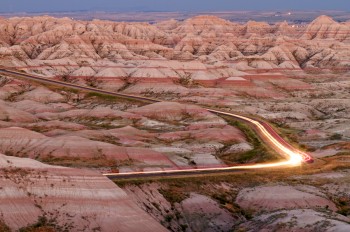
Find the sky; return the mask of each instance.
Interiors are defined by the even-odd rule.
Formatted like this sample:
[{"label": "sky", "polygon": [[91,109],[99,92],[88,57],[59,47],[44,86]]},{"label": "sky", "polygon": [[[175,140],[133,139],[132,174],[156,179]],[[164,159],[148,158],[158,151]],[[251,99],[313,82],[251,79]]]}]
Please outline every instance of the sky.
[{"label": "sky", "polygon": [[120,12],[135,11],[178,11],[185,12],[208,11],[223,11],[246,10],[271,10],[275,11],[280,10],[333,10],[350,11],[350,0],[0,0],[0,12],[44,12],[67,11],[116,11]]}]

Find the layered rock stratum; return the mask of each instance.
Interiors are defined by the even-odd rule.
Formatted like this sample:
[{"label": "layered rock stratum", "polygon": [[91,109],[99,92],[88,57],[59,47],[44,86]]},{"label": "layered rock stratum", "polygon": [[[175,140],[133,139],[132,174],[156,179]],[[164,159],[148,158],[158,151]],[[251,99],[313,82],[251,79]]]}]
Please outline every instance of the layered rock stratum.
[{"label": "layered rock stratum", "polygon": [[124,191],[111,182],[106,178],[95,172],[86,170],[67,168],[47,165],[27,158],[19,158],[6,156],[1,154],[0,159],[1,175],[0,180],[1,186],[0,203],[1,220],[14,231],[34,224],[44,218],[52,223],[57,231],[141,231],[165,231],[167,230],[134,204]]},{"label": "layered rock stratum", "polygon": [[[155,23],[129,23],[98,20],[86,21],[42,16],[0,19],[0,65],[49,78],[129,94],[135,94],[159,99],[165,102],[150,104],[71,90],[0,75],[0,154],[1,177],[0,230],[7,226],[14,230],[29,226],[45,226],[55,230],[88,231],[164,231],[162,225],[171,231],[255,231],[259,228],[263,231],[349,231],[349,145],[350,135],[349,26],[349,22],[338,22],[327,16],[320,16],[308,25],[282,22],[274,24],[252,21],[242,24],[232,22],[212,16],[199,16],[182,21],[173,20]],[[102,176],[101,172],[121,172],[211,167],[276,161],[277,157],[267,151],[244,125],[222,118],[207,111],[207,107],[265,118],[288,141],[313,155],[315,163],[301,166],[288,173],[289,169],[268,173],[248,173],[209,177],[127,184],[119,182],[124,191]]]},{"label": "layered rock stratum", "polygon": [[46,16],[41,17],[0,19],[0,48],[1,65],[7,66],[28,67],[44,74],[58,75],[67,74],[77,76],[134,77],[162,78],[179,77],[186,70],[194,74],[199,71],[204,70],[210,73],[204,79],[216,79],[230,75],[234,75],[235,70],[290,68],[296,69],[313,68],[341,68],[348,67],[348,45],[350,36],[349,23],[339,23],[326,16],[320,16],[307,26],[293,25],[282,23],[271,25],[261,22],[250,21],[245,24],[238,24],[212,16],[198,16],[181,22],[173,21],[167,21],[152,25],[147,23],[127,23],[96,20],[90,21],[77,21],[66,18],[54,18]]}]

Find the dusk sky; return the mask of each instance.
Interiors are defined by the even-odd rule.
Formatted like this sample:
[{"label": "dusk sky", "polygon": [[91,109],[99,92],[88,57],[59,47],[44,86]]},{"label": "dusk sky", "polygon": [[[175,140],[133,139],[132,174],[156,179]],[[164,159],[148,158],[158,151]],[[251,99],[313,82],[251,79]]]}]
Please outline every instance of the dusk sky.
[{"label": "dusk sky", "polygon": [[55,11],[77,11],[81,10],[86,11],[217,11],[248,10],[335,10],[350,11],[350,0],[0,0],[0,12],[32,12]]}]

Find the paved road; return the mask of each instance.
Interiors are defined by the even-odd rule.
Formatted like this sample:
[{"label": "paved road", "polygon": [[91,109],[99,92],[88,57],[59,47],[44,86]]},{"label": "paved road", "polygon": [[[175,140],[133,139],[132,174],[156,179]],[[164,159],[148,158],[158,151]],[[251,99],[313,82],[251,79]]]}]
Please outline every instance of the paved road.
[{"label": "paved road", "polygon": [[[149,171],[143,172],[117,173],[105,173],[104,175],[112,179],[121,178],[147,177],[156,176],[191,175],[201,173],[220,173],[231,172],[241,170],[246,170],[268,168],[288,166],[295,166],[300,165],[303,161],[308,163],[313,162],[312,157],[306,153],[295,148],[289,144],[266,122],[241,115],[218,110],[207,108],[205,109],[211,112],[223,116],[231,117],[249,123],[255,130],[263,140],[265,142],[280,155],[286,158],[286,160],[281,162],[258,164],[254,164],[234,166],[224,167],[192,168],[186,168],[178,170]],[[16,77],[29,79],[58,86],[71,88],[114,96],[143,101],[151,103],[160,102],[160,100],[134,95],[125,94],[112,92],[99,89],[50,79],[30,74],[19,72],[15,70],[0,68],[0,73]]]}]

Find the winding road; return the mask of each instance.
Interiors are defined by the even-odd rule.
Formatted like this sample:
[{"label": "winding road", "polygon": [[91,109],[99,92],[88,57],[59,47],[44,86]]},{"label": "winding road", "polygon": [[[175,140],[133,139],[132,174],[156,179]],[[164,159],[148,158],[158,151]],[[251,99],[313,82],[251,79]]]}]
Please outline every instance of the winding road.
[{"label": "winding road", "polygon": [[[211,112],[223,116],[231,117],[245,122],[250,124],[260,136],[262,140],[268,144],[275,151],[287,159],[283,161],[271,163],[257,164],[243,165],[223,167],[201,168],[187,168],[175,170],[148,171],[142,172],[114,173],[108,173],[102,174],[112,179],[158,176],[189,175],[203,173],[223,173],[241,170],[261,169],[268,168],[278,167],[299,166],[302,162],[311,163],[313,162],[312,157],[306,153],[295,148],[289,144],[281,137],[276,132],[269,124],[263,121],[236,114],[218,110],[207,108],[205,109]],[[161,102],[161,100],[159,100],[141,96],[118,93],[103,90],[91,87],[74,84],[50,79],[17,71],[13,69],[9,69],[0,67],[0,74],[8,75],[16,78],[24,78],[63,87],[67,87],[75,89],[98,93],[118,97],[148,102],[150,103]]]}]

